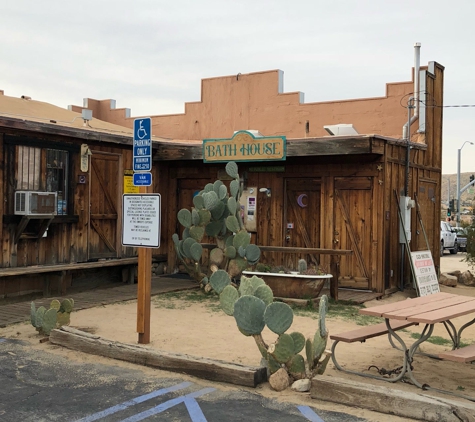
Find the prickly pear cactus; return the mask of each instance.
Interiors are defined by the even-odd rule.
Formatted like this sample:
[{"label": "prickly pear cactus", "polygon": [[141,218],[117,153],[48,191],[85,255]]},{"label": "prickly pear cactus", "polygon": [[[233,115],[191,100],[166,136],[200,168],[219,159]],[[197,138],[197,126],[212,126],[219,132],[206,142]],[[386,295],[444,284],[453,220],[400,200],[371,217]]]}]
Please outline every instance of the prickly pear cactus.
[{"label": "prickly pear cactus", "polygon": [[207,184],[193,199],[193,207],[191,211],[187,209],[181,209],[177,215],[178,220],[184,228],[181,239],[177,233],[172,236],[177,256],[184,266],[187,272],[204,288],[210,275],[207,270],[202,268],[203,249],[200,243],[205,235],[214,239],[217,247],[209,252],[209,263],[228,273],[231,279],[237,279],[248,266],[256,264],[260,257],[260,249],[255,245],[250,243],[250,237],[244,226],[241,216],[241,205],[239,201],[241,196],[240,179],[236,162],[228,162],[226,166],[226,172],[232,179],[229,188],[220,180]]},{"label": "prickly pear cactus", "polygon": [[[210,283],[215,291],[220,294],[220,304],[225,313],[234,317],[239,330],[242,334],[253,337],[259,349],[269,373],[272,374],[284,367],[289,375],[294,379],[310,378],[325,371],[330,355],[326,355],[323,359],[328,337],[328,331],[325,324],[325,318],[328,307],[328,299],[325,295],[321,297],[319,307],[318,327],[314,336],[306,340],[303,334],[298,332],[286,333],[293,323],[293,311],[287,304],[279,302],[273,302],[273,293],[269,286],[265,284],[264,280],[255,276],[251,278],[243,276],[238,290],[232,285],[229,275],[224,271],[218,270],[210,277]],[[266,327],[279,336],[274,342],[268,345],[263,339],[262,330]],[[305,347],[307,364],[306,366],[304,357],[300,353]]]},{"label": "prickly pear cactus", "polygon": [[34,302],[31,302],[30,311],[30,320],[32,324],[41,335],[49,335],[52,329],[60,327],[64,325],[69,325],[70,321],[70,315],[74,306],[74,301],[71,297],[70,299],[64,299],[60,302],[58,299],[53,299],[48,310],[44,306],[40,306],[37,310]]}]

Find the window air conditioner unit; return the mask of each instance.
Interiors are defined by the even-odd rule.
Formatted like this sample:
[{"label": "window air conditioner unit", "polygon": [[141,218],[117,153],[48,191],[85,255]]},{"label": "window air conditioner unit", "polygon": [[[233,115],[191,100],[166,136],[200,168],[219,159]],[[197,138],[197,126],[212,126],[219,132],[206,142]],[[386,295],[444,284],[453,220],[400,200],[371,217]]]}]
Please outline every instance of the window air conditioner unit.
[{"label": "window air conditioner unit", "polygon": [[28,216],[43,215],[57,215],[57,192],[24,191],[15,191],[14,212],[15,215],[24,215]]}]

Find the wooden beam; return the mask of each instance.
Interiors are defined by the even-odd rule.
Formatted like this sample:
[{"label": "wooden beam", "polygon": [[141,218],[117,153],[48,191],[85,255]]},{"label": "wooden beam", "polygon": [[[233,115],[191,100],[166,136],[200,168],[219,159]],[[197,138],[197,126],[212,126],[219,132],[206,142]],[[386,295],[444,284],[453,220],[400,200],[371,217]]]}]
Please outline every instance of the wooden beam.
[{"label": "wooden beam", "polygon": [[259,384],[266,381],[267,377],[266,368],[250,367],[238,364],[217,360],[164,351],[154,350],[136,345],[131,345],[108,340],[64,326],[60,329],[52,330],[49,338],[51,343],[74,350],[152,367],[168,371],[183,373],[214,381],[223,382],[244,386],[255,387]]},{"label": "wooden beam", "polygon": [[64,270],[74,270],[116,266],[137,264],[139,258],[135,257],[130,258],[114,259],[90,262],[63,264],[49,265],[43,265],[23,267],[18,267],[0,268],[0,278],[10,276],[14,276],[32,274],[55,272],[60,272]]},{"label": "wooden beam", "polygon": [[360,382],[340,377],[328,376],[317,376],[312,379],[312,384],[310,392],[310,397],[318,400],[352,406],[356,403],[362,408],[405,418],[436,422],[443,421],[474,421],[470,415],[475,415],[475,407],[474,403],[449,398],[433,397],[417,392],[398,389],[392,385],[387,387],[380,385],[373,385],[369,383]]},{"label": "wooden beam", "polygon": [[[261,251],[275,252],[292,253],[324,254],[327,255],[350,255],[354,252],[351,250],[335,249],[313,248],[291,247],[265,246],[258,246]],[[208,249],[212,249],[217,246],[214,244],[205,244],[201,243],[202,247]]]},{"label": "wooden beam", "polygon": [[[385,149],[381,147],[381,139],[377,139],[373,136],[357,136],[353,137],[336,137],[314,138],[297,139],[287,140],[287,157],[294,157],[324,155],[358,155],[365,154],[382,155]],[[181,160],[203,160],[202,148],[202,144],[197,142],[180,144],[163,142],[157,145],[157,150],[154,154],[154,161]]]}]

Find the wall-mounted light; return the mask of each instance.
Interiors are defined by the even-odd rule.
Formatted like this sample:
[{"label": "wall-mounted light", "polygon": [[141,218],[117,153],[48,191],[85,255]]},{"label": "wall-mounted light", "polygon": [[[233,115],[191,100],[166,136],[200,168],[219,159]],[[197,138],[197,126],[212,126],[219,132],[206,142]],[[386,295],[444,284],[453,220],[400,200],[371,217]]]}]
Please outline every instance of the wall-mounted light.
[{"label": "wall-mounted light", "polygon": [[263,193],[267,193],[266,194],[267,197],[271,197],[271,189],[269,188],[263,187],[265,188],[261,188],[260,187],[259,192]]}]

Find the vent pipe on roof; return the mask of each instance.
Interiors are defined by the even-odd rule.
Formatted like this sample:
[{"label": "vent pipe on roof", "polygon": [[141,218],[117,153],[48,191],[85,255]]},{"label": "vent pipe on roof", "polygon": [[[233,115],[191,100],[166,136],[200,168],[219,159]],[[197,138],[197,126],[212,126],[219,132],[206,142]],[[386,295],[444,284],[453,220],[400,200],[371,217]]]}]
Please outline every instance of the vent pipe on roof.
[{"label": "vent pipe on roof", "polygon": [[420,84],[419,80],[420,66],[420,55],[421,43],[414,43],[414,88],[413,97],[410,98],[408,102],[408,108],[411,102],[414,106],[414,110],[413,115],[403,127],[403,139],[407,139],[410,140],[410,126],[418,119],[419,111],[419,104]]}]

